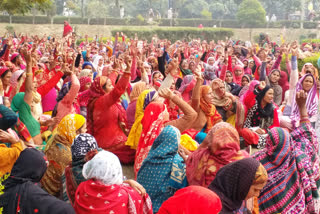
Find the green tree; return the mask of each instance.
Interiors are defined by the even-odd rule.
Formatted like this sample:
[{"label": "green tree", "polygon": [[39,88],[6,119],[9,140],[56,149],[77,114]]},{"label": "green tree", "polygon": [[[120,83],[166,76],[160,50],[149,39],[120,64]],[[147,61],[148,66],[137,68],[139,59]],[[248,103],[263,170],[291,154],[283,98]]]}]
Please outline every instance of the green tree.
[{"label": "green tree", "polygon": [[274,13],[278,18],[279,19],[288,19],[289,14],[293,13],[296,11],[300,11],[302,6],[301,5],[301,0],[280,0],[282,1],[276,0],[261,0],[261,3],[266,11],[266,13],[270,18]]},{"label": "green tree", "polygon": [[201,12],[203,9],[207,9],[209,7],[208,3],[204,0],[186,0],[182,6],[182,7],[180,10],[180,16],[183,18],[200,18],[201,16]]},{"label": "green tree", "polygon": [[237,18],[238,20],[243,26],[251,28],[260,26],[266,23],[266,13],[260,2],[257,0],[244,0],[240,5],[237,14]]},{"label": "green tree", "polygon": [[87,6],[87,16],[90,18],[103,18],[107,16],[107,12],[108,8],[104,3],[98,0],[92,0],[94,1],[90,1]]},{"label": "green tree", "polygon": [[37,9],[44,11],[45,10],[51,5],[51,1],[49,0],[0,0],[0,5],[1,11],[5,11],[9,14],[11,15],[18,14],[24,14],[31,11],[31,9],[37,7]]},{"label": "green tree", "polygon": [[206,19],[211,19],[212,17],[212,13],[207,10],[208,9],[203,9],[201,12],[201,16]]}]

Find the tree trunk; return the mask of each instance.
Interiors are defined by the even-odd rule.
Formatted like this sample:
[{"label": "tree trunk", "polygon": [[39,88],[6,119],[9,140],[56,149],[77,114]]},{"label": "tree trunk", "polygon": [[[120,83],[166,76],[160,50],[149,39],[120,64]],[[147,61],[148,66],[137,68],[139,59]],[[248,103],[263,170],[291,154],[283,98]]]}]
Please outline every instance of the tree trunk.
[{"label": "tree trunk", "polygon": [[9,15],[9,23],[12,24],[12,15]]},{"label": "tree trunk", "polygon": [[88,25],[90,25],[90,18],[88,18]]},{"label": "tree trunk", "polygon": [[35,23],[35,15],[33,15],[33,19],[32,22],[34,26]]},{"label": "tree trunk", "polygon": [[52,16],[50,16],[51,25],[53,25],[54,19],[54,17]]},{"label": "tree trunk", "polygon": [[84,0],[81,0],[81,17],[84,18]]}]

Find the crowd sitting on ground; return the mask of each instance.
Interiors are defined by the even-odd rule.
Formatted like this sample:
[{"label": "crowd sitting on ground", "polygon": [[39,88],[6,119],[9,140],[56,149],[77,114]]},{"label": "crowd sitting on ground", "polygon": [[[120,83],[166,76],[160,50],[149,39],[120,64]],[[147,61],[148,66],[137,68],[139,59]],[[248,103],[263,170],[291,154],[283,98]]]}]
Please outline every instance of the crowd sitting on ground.
[{"label": "crowd sitting on ground", "polygon": [[[308,213],[315,214],[320,212],[320,183],[318,138],[320,138],[319,77],[317,67],[307,62],[299,72],[298,67],[298,57],[312,54],[313,50],[297,42],[277,44],[266,39],[259,44],[229,39],[216,41],[209,41],[197,39],[174,41],[153,37],[151,41],[127,38],[121,33],[117,33],[114,42],[98,40],[89,42],[87,38],[78,45],[71,27],[65,22],[63,37],[47,36],[8,35],[2,39],[0,58],[0,213],[69,213],[159,214],[176,213],[254,213]],[[129,180],[123,174],[122,165],[133,166],[133,176]],[[283,56],[286,63],[286,69],[280,67]]]}]

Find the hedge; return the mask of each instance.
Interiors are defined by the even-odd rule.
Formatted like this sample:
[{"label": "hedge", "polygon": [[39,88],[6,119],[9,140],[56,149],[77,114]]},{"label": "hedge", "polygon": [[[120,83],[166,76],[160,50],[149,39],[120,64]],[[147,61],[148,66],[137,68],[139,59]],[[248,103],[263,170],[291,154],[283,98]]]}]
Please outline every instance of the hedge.
[{"label": "hedge", "polygon": [[319,44],[320,43],[320,39],[304,39],[303,38],[302,43],[314,43]]},{"label": "hedge", "polygon": [[[301,71],[303,66],[304,66],[305,63],[312,63],[317,69],[318,67],[317,63],[320,56],[320,52],[316,53],[314,53],[314,55],[310,57],[307,57],[303,59],[298,59],[298,67],[299,71]],[[286,59],[284,56],[281,63],[281,70],[285,70],[285,71],[287,70],[286,65]],[[291,59],[291,55],[287,56]]]},{"label": "hedge", "polygon": [[[213,27],[215,24],[217,27],[230,28],[241,28],[243,25],[236,20],[216,20],[200,19],[176,19],[172,20],[166,19],[155,20],[151,25],[168,26],[172,25],[178,27],[178,26],[185,27],[196,27],[201,24],[205,27]],[[136,26],[149,25],[146,20],[141,20],[137,18],[125,18],[123,19],[111,17],[107,17],[105,18],[91,18],[89,21],[89,25],[117,25]],[[291,28],[300,28],[300,21],[280,20],[276,22],[270,22],[262,25],[256,26],[252,26],[252,28],[284,28],[282,27]],[[53,24],[63,24],[65,20],[69,20],[71,24],[88,24],[88,19],[89,18],[74,17],[55,16],[53,19]],[[33,16],[12,16],[12,23],[33,24]],[[51,24],[51,19],[46,16],[35,16],[35,24]],[[303,22],[303,27],[306,29],[314,29],[318,27],[318,22]],[[2,15],[0,18],[0,23],[9,23],[9,16]]]},{"label": "hedge", "polygon": [[117,32],[122,32],[130,38],[134,38],[134,35],[137,34],[139,38],[144,39],[151,41],[152,37],[156,34],[160,39],[170,39],[171,41],[175,41],[185,39],[201,38],[209,41],[214,40],[221,40],[227,37],[232,37],[234,34],[231,29],[217,28],[206,28],[198,29],[200,28],[183,27],[185,28],[179,27],[173,27],[171,28],[146,28],[142,29],[124,28],[116,28],[111,31],[112,35],[115,36]]},{"label": "hedge", "polygon": [[[112,41],[114,42],[115,41],[115,37],[103,37],[102,40],[105,44],[106,42],[111,40]],[[77,46],[78,45],[82,42],[85,41],[85,38],[80,38],[82,39],[78,39],[76,42]],[[88,40],[88,42],[92,42],[93,40],[93,38],[89,37]],[[126,38],[126,42],[128,42],[131,40],[128,38]]]}]

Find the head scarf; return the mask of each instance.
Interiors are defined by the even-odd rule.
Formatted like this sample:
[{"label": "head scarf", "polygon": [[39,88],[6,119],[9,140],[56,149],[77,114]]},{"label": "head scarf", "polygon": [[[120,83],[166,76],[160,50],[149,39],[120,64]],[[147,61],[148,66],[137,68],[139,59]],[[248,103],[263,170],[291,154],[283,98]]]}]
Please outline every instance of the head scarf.
[{"label": "head scarf", "polygon": [[317,71],[316,67],[314,67],[312,63],[307,63],[305,64],[304,64],[301,70],[300,76],[303,76],[307,74],[306,72],[306,68],[305,67],[309,65],[312,65],[312,67],[314,71],[315,72],[311,74],[315,77],[314,78],[318,80],[319,78],[318,69]]},{"label": "head scarf", "polygon": [[0,118],[0,129],[5,131],[13,126],[17,123],[18,119],[17,115],[10,109],[6,107],[7,106],[1,104],[0,107],[0,113],[1,111]]},{"label": "head scarf", "polygon": [[312,169],[312,162],[305,152],[302,152],[299,147],[295,145],[289,133],[283,129],[276,127],[278,128],[273,128],[268,132],[268,136],[266,140],[266,148],[254,154],[254,158],[261,162],[267,171],[268,175],[268,181],[266,185],[260,193],[259,202],[260,213],[264,214],[271,213],[317,213],[315,210],[314,198],[319,198],[317,187],[319,187],[318,180],[314,179],[320,177],[314,175],[320,174]]},{"label": "head scarf", "polygon": [[98,149],[98,145],[95,139],[92,135],[86,133],[82,133],[84,134],[77,135],[74,140],[71,146],[72,158],[73,161],[80,160],[78,159],[83,159],[88,152],[94,150]]},{"label": "head scarf", "polygon": [[152,145],[154,141],[158,136],[161,131],[162,131],[163,125],[165,123],[164,118],[165,107],[164,103],[152,102],[145,109],[143,118],[141,122],[142,126],[142,131],[138,146],[136,150],[136,153],[134,167],[135,175],[137,175],[143,161],[147,156]]},{"label": "head scarf", "polygon": [[77,189],[74,206],[76,213],[83,214],[95,212],[100,213],[109,213],[148,214],[152,214],[152,207],[150,198],[147,193],[143,198],[139,193],[127,185],[123,183],[122,168],[119,160],[117,156],[110,152],[104,150],[93,156],[95,157],[86,163],[83,168],[83,174],[87,181],[81,183]]},{"label": "head scarf", "polygon": [[[238,65],[236,65],[233,70],[234,71],[233,80],[236,84],[241,85],[241,81],[244,74],[244,70],[242,66]],[[240,76],[235,75],[235,71],[237,70],[241,70],[242,72]]]},{"label": "head scarf", "polygon": [[150,92],[152,91],[150,90],[144,90],[139,96],[136,104],[135,121],[131,129],[127,140],[126,145],[131,147],[132,149],[136,149],[138,145],[139,141],[142,131],[142,127],[141,120],[143,119],[144,113],[144,108],[143,108],[146,95]]},{"label": "head scarf", "polygon": [[240,143],[239,135],[236,129],[228,123],[220,122],[213,127],[210,131],[205,139],[208,143],[208,147],[194,151],[187,161],[187,175],[188,181],[190,185],[198,185],[202,186],[207,187],[210,183],[215,177],[220,168],[227,164],[241,159],[249,155],[245,152],[240,150]]},{"label": "head scarf", "polygon": [[6,67],[2,67],[1,69],[0,67],[0,76],[4,75],[2,74],[4,73],[8,70],[10,69]]},{"label": "head scarf", "polygon": [[10,85],[15,88],[15,86],[16,88],[18,84],[18,80],[21,75],[26,71],[23,70],[18,70],[14,72],[13,71],[10,81]]},{"label": "head scarf", "polygon": [[236,129],[228,123],[220,122],[213,127],[208,134],[204,141],[208,142],[208,147],[194,151],[188,159],[186,163],[187,167],[186,169],[188,181],[190,185],[198,185],[202,186],[207,187],[210,183],[215,177],[220,168],[227,164],[238,160],[243,158],[248,155],[246,152],[240,151],[239,135]]},{"label": "head scarf", "polygon": [[85,69],[81,70],[79,77],[81,78],[84,77],[88,77],[91,73],[92,75],[92,70],[88,69]]},{"label": "head scarf", "polygon": [[156,139],[153,144],[148,155],[144,160],[142,166],[138,173],[137,180],[146,190],[150,196],[152,201],[153,209],[154,213],[156,213],[160,207],[162,203],[170,197],[174,195],[175,191],[179,189],[187,186],[187,183],[185,173],[185,164],[181,162],[183,162],[183,160],[178,153],[178,146],[180,142],[181,135],[179,130],[173,126],[167,125],[162,131]]},{"label": "head scarf", "polygon": [[140,94],[145,90],[147,86],[145,82],[139,82],[134,85],[132,90],[130,94],[130,102],[137,100]]},{"label": "head scarf", "polygon": [[[42,153],[35,149],[31,148],[27,148],[21,152],[19,157],[15,163],[13,167],[9,178],[3,182],[4,189],[4,193],[0,197],[0,207],[3,207],[3,213],[16,213],[18,209],[22,213],[33,213],[37,212],[42,213],[62,213],[64,214],[69,213],[73,213],[73,208],[69,205],[61,201],[50,195],[41,189],[36,183],[40,181],[45,172],[47,168],[47,162],[46,158]],[[55,207],[54,212],[52,209],[53,204],[58,207]]]},{"label": "head scarf", "polygon": [[221,121],[222,117],[221,116],[218,112],[213,104],[209,103],[207,103],[204,97],[209,92],[210,88],[210,86],[201,86],[200,89],[200,107],[201,109],[205,114],[207,118],[207,121],[206,126],[207,124],[206,131],[204,132],[208,132],[217,122]]},{"label": "head scarf", "polygon": [[297,127],[297,122],[299,122],[300,118],[300,113],[299,108],[296,102],[296,93],[303,89],[303,81],[304,81],[306,77],[311,76],[313,80],[313,86],[308,93],[307,99],[306,102],[306,106],[309,118],[317,114],[318,110],[318,101],[317,88],[317,84],[315,79],[312,74],[306,74],[300,79],[296,85],[295,96],[294,94],[293,100],[291,114],[290,118],[294,127]]},{"label": "head scarf", "polygon": [[154,75],[158,74],[162,75],[160,71],[154,71],[151,75],[151,85],[154,85],[153,81]]},{"label": "head scarf", "polygon": [[189,186],[182,189],[178,190],[175,194],[162,204],[159,210],[158,214],[193,214],[197,213],[206,214],[218,214],[222,207],[221,201],[218,195],[211,191],[206,188],[198,186]]},{"label": "head scarf", "polygon": [[270,77],[272,74],[272,73],[276,72],[280,73],[278,74],[281,75],[281,71],[278,69],[274,69],[269,73],[268,78],[269,76],[269,81],[272,86],[274,85],[278,85],[279,81],[274,83],[270,81]]},{"label": "head scarf", "polygon": [[260,114],[263,118],[269,117],[273,117],[274,109],[274,107],[272,103],[268,103],[264,108],[261,108],[261,103],[264,97],[268,91],[269,89],[273,89],[270,87],[272,86],[266,85],[264,89],[256,96],[257,106],[258,104],[258,110]]},{"label": "head scarf", "polygon": [[[226,92],[224,81],[219,78],[216,79],[212,81],[212,89],[214,97],[213,104],[216,106],[222,107],[226,110],[230,110],[232,106],[232,99],[233,95],[230,93]],[[225,89],[221,89],[222,86]]]},{"label": "head scarf", "polygon": [[76,114],[68,114],[70,115],[66,115],[61,121],[57,127],[57,134],[66,138],[69,143],[72,144],[73,141],[76,136],[76,131],[82,127],[86,121],[84,117],[82,115]]},{"label": "head scarf", "polygon": [[21,54],[17,53],[13,53],[11,56],[10,60],[11,62]]},{"label": "head scarf", "polygon": [[[85,61],[82,66],[82,70],[83,68],[84,70],[87,65],[91,66],[92,70],[94,68],[93,64],[91,62],[87,61]],[[89,68],[88,70],[90,70]],[[92,71],[91,70],[91,72],[92,72]]]},{"label": "head scarf", "polygon": [[108,78],[104,76],[98,76],[93,82],[89,90],[89,94],[86,95],[90,97],[90,98],[87,105],[87,119],[88,127],[87,125],[88,131],[88,133],[93,134],[93,111],[95,102],[99,97],[104,95],[105,93],[105,92],[102,87],[103,85],[107,83]]},{"label": "head scarf", "polygon": [[157,91],[153,90],[151,91],[147,94],[146,94],[144,102],[143,109],[145,110],[148,105],[153,101],[157,99],[159,96]]},{"label": "head scarf", "polygon": [[194,87],[196,82],[193,77],[193,75],[186,75],[183,79],[183,81],[179,89],[179,93],[180,92],[182,96],[185,101],[189,101],[190,100],[192,95],[191,93]]},{"label": "head scarf", "polygon": [[87,162],[84,166],[82,171],[84,176],[87,180],[94,178],[106,185],[110,185],[117,184],[119,185],[123,183],[123,179],[122,168],[119,160],[117,156],[110,152],[104,150],[96,154],[94,158]]},{"label": "head scarf", "polygon": [[[243,202],[246,198],[251,186],[255,179],[256,173],[260,165],[259,161],[252,158],[244,158],[244,159],[231,163],[221,168],[218,172],[215,178],[210,185],[209,188],[216,193],[220,197],[222,204],[222,213],[231,213],[238,210]],[[246,179],[243,179],[243,176],[246,176]]]},{"label": "head scarf", "polygon": [[[94,58],[93,65],[96,71],[98,70],[99,60],[104,58],[100,55],[99,55]],[[103,62],[102,65],[103,67]]]},{"label": "head scarf", "polygon": [[21,93],[17,93],[13,98],[11,104],[11,108],[14,112],[18,112],[19,114],[19,118],[24,125],[26,126],[32,137],[34,137],[39,134],[40,134],[40,125],[38,121],[34,118],[31,112],[31,107],[24,101],[24,97],[25,93],[23,92],[19,92]]},{"label": "head scarf", "polygon": [[92,82],[92,78],[87,76],[84,76],[79,79],[80,83],[80,88],[79,92],[81,92],[85,91],[85,87],[87,83],[91,83]]}]

